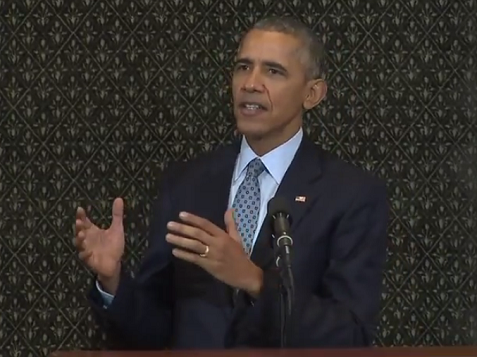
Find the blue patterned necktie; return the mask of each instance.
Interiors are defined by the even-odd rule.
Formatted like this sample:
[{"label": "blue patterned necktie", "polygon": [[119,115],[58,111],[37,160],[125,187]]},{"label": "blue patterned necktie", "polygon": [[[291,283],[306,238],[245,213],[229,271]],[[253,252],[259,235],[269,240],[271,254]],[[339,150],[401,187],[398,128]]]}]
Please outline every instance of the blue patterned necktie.
[{"label": "blue patterned necktie", "polygon": [[257,227],[260,208],[260,189],[258,177],[264,171],[265,167],[259,158],[255,158],[248,165],[245,179],[243,181],[239,187],[234,200],[232,207],[234,210],[237,229],[242,239],[243,248],[249,256],[252,250],[254,237]]}]

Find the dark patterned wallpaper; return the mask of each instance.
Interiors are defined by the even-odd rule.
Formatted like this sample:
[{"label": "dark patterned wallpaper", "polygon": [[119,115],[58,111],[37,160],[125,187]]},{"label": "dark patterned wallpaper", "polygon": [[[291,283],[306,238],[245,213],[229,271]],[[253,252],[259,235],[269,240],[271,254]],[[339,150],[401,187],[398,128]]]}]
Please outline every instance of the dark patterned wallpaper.
[{"label": "dark patterned wallpaper", "polygon": [[293,14],[323,33],[329,56],[329,94],[325,103],[307,117],[306,130],[317,142],[351,162],[388,180],[393,212],[389,233],[391,241],[378,345],[427,345],[474,344],[477,338],[476,283],[477,251],[476,208],[476,40],[476,1],[452,0],[389,1],[327,0],[234,0],[134,1],[0,0],[0,349],[3,356],[40,356],[56,349],[92,348],[102,346],[84,296],[92,277],[78,262],[72,244],[75,207],[80,204],[91,206],[93,219],[107,225],[113,197],[124,196],[127,207],[128,262],[135,267],[142,253],[151,201],[155,194],[156,180],[171,161],[187,159],[229,141],[233,134],[229,87],[231,61],[241,32],[266,13]]}]

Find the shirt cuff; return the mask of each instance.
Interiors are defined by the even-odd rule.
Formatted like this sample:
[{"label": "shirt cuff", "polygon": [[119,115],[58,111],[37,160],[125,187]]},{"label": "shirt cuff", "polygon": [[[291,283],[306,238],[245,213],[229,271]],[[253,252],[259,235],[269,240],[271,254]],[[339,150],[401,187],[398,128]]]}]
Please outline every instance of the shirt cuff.
[{"label": "shirt cuff", "polygon": [[98,290],[103,300],[103,307],[106,308],[110,306],[114,298],[114,296],[108,293],[103,290],[102,289],[98,281],[96,279],[96,287]]}]

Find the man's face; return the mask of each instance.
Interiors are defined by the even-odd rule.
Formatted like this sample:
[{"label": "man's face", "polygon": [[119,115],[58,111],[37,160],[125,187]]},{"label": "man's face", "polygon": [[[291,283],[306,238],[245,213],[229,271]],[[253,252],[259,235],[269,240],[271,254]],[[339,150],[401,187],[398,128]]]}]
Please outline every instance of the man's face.
[{"label": "man's face", "polygon": [[316,81],[308,81],[306,75],[306,63],[303,59],[303,49],[300,40],[291,35],[270,31],[252,30],[245,37],[239,50],[234,71],[232,84],[234,104],[234,112],[239,132],[251,139],[258,140],[273,136],[280,136],[289,137],[301,127],[303,108],[309,109],[319,103],[322,97],[318,98],[322,93],[317,93]]}]

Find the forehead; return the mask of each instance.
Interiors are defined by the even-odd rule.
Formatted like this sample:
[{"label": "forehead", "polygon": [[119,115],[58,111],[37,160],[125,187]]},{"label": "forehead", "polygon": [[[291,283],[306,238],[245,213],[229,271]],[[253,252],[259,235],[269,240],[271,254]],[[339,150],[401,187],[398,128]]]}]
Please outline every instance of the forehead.
[{"label": "forehead", "polygon": [[302,44],[299,39],[292,35],[272,31],[252,30],[244,38],[238,52],[238,58],[247,58],[254,62],[271,61],[280,63],[287,66],[292,66],[301,65],[300,56],[302,48]]}]

